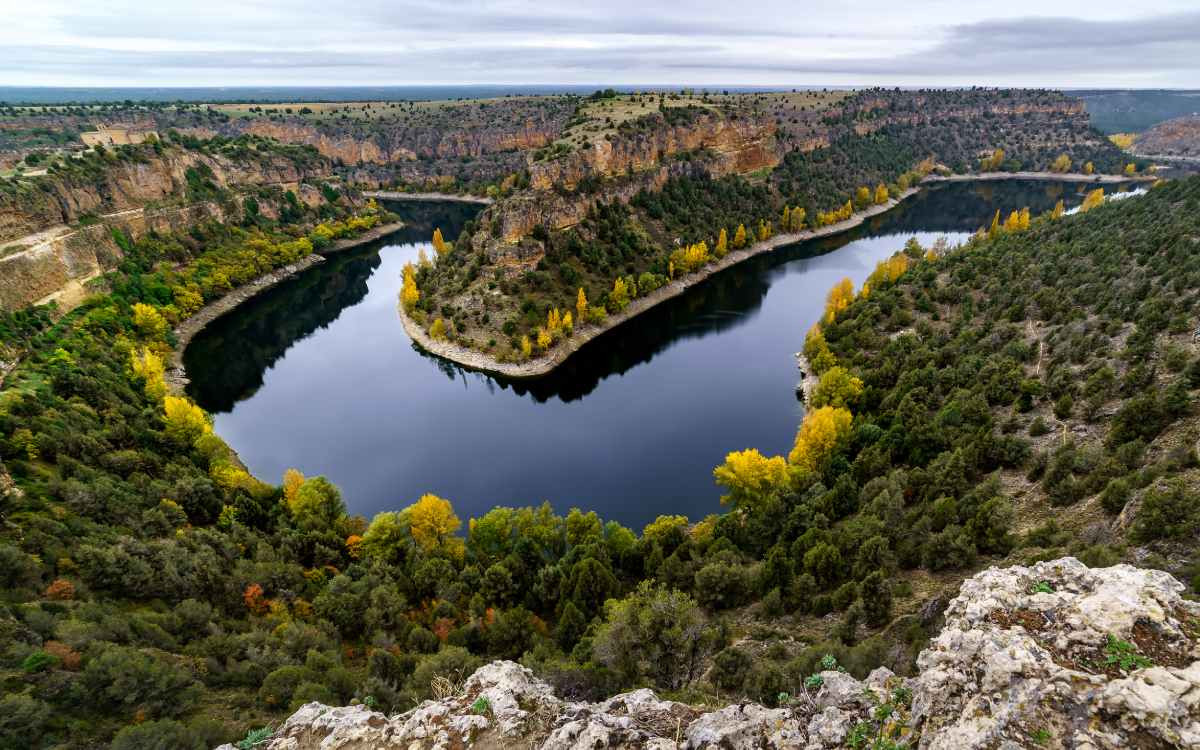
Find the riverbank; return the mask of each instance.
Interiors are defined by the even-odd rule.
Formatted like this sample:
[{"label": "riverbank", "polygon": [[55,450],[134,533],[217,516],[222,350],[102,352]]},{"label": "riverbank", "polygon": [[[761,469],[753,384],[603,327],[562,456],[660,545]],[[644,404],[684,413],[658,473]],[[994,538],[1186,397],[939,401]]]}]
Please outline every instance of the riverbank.
[{"label": "riverbank", "polygon": [[[777,235],[744,249],[729,252],[725,257],[631,302],[623,312],[608,315],[603,324],[577,328],[572,336],[554,347],[546,354],[521,362],[500,362],[488,354],[444,340],[435,340],[401,308],[400,317],[405,331],[418,346],[430,353],[471,369],[516,379],[536,378],[550,373],[585,344],[653,307],[679,295],[710,277],[747,259],[782,246],[816,238],[839,234],[860,225],[869,218],[888,211],[920,190],[919,185],[903,192],[899,197],[856,213],[847,220],[816,229]],[[1042,172],[986,172],[973,174],[940,176],[930,174],[919,184],[1011,180],[1036,180],[1081,183],[1113,184],[1134,181],[1153,181],[1156,177],[1145,175],[1129,176]]]},{"label": "riverbank", "polygon": [[230,312],[248,300],[314,266],[324,262],[326,256],[352,249],[382,238],[402,228],[404,222],[394,222],[376,227],[357,237],[341,240],[320,251],[309,255],[296,262],[269,272],[231,291],[210,303],[182,322],[174,330],[176,344],[172,352],[165,379],[171,392],[177,395],[182,393],[188,382],[183,361],[183,355],[192,339],[203,329],[217,319]]},{"label": "riverbank", "polygon": [[725,257],[634,300],[622,312],[610,314],[602,324],[576,328],[572,336],[554,347],[544,355],[521,362],[499,362],[488,354],[447,341],[435,340],[401,308],[400,317],[405,331],[418,346],[435,355],[472,369],[518,379],[539,377],[548,374],[588,342],[628,321],[655,306],[680,295],[690,288],[716,274],[748,259],[779,247],[811,239],[838,234],[858,226],[868,219],[886,212],[919,191],[915,186],[884,204],[874,205],[838,223],[794,233],[779,234],[743,249],[730,251]]},{"label": "riverbank", "polygon": [[1158,178],[1151,175],[1116,175],[1072,173],[1036,172],[989,172],[970,174],[955,174],[943,176],[931,174],[923,179],[921,183],[988,181],[1013,180],[1040,180],[1066,182],[1081,182],[1103,184],[1112,184],[1136,181],[1145,181],[1152,182]]},{"label": "riverbank", "polygon": [[411,193],[392,191],[365,191],[361,194],[365,197],[383,200],[429,202],[453,202],[489,205],[494,202],[492,198],[477,196],[440,193],[436,192],[418,193]]}]

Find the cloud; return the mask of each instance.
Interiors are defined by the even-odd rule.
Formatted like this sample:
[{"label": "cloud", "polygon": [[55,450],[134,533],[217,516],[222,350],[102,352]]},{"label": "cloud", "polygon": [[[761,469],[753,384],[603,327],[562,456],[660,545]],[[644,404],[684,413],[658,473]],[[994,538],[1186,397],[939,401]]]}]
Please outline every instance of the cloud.
[{"label": "cloud", "polygon": [[924,51],[890,57],[765,59],[749,57],[677,62],[671,66],[679,70],[698,69],[740,72],[785,71],[795,73],[815,73],[894,76],[907,75],[924,77],[953,75],[957,77],[1038,74],[1048,78],[1079,72],[1135,74],[1139,73],[1200,72],[1200,11],[1132,21],[1100,21],[1063,18],[1019,18],[951,26],[947,38]]},{"label": "cloud", "polygon": [[[8,83],[89,85],[312,85],[492,83],[735,84],[797,85],[810,84],[1161,85],[1196,85],[1200,80],[1200,11],[1165,12],[1140,18],[1099,17],[1130,11],[1116,0],[1060,0],[1059,7],[1091,13],[1089,18],[1035,17],[1039,0],[1009,0],[1009,16],[987,21],[978,6],[956,0],[923,0],[899,6],[891,0],[857,0],[850,16],[844,4],[815,2],[800,9],[781,0],[760,0],[750,11],[712,0],[667,4],[650,0],[579,1],[571,5],[517,0],[461,0],[457,2],[360,0],[334,10],[314,0],[260,0],[254,3],[113,0],[90,10],[88,0],[45,0],[44,14],[9,14],[8,29],[0,29],[0,79]],[[1147,0],[1165,11],[1188,0]]]}]

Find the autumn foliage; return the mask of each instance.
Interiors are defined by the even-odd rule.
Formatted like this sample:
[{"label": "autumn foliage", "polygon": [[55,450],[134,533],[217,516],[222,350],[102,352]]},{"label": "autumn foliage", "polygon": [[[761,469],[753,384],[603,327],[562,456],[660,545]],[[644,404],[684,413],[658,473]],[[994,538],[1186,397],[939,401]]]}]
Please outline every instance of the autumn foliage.
[{"label": "autumn foliage", "polygon": [[54,600],[67,601],[74,599],[75,595],[75,586],[69,581],[62,578],[57,578],[49,585],[45,591],[46,598]]},{"label": "autumn foliage", "polygon": [[262,615],[269,611],[270,605],[270,601],[264,597],[264,592],[261,586],[255,582],[246,587],[243,593],[243,600],[248,610],[253,614],[258,615]]},{"label": "autumn foliage", "polygon": [[836,450],[844,445],[849,438],[853,417],[848,409],[829,406],[824,406],[807,413],[797,434],[793,448],[788,457],[788,462],[802,471],[817,472],[823,469],[826,463]]}]

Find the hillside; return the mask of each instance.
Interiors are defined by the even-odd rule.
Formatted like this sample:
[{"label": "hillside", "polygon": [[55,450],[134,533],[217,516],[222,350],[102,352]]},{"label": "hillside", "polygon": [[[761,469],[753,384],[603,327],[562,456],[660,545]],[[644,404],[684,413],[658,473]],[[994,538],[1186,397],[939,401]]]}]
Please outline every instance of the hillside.
[{"label": "hillside", "polygon": [[[595,701],[643,685],[690,704],[713,692],[773,705],[800,692],[827,653],[860,679],[879,665],[909,675],[947,600],[969,573],[994,562],[1027,563],[1073,553],[1092,566],[1132,560],[1177,574],[1197,590],[1196,399],[1200,367],[1194,348],[1200,179],[1191,178],[1073,216],[1020,219],[957,250],[911,247],[881,268],[867,294],[839,288],[827,319],[805,347],[819,382],[788,458],[736,452],[716,472],[731,509],[710,518],[661,517],[638,533],[579,510],[559,517],[549,508],[496,509],[464,526],[448,501],[429,495],[371,520],[350,516],[338,490],[324,479],[289,472],[279,487],[245,473],[198,407],[167,394],[161,368],[175,341],[169,325],[228,290],[321,244],[379,222],[375,211],[335,199],[292,218],[137,239],[101,294],[57,322],[37,309],[0,318],[5,351],[24,353],[0,389],[0,681],[0,744],[82,747],[114,738],[117,747],[209,747],[275,723],[306,703],[361,703],[395,714],[494,659],[519,659],[567,699]],[[769,152],[771,121],[700,106],[679,114],[715,136],[702,163],[732,169]],[[653,150],[675,117],[657,112],[627,128],[631,143]]]},{"label": "hillside", "polygon": [[[644,97],[614,96],[587,103],[580,111],[579,137],[568,137],[537,153],[508,193],[487,209],[437,261],[412,270],[417,295],[406,303],[412,320],[428,331],[440,324],[437,338],[498,364],[555,356],[576,328],[605,328],[608,314],[622,312],[632,301],[723,258],[726,253],[773,237],[838,225],[876,206],[890,205],[930,172],[1021,171],[1120,173],[1125,165],[1120,150],[1089,126],[1082,104],[1057,92],[1029,90],[894,91],[877,89],[794,101],[798,94],[741,95],[657,103]],[[552,311],[571,315],[570,326],[551,324]]]},{"label": "hillside", "polygon": [[1104,134],[1142,132],[1164,121],[1196,113],[1200,108],[1200,91],[1192,90],[1157,89],[1128,89],[1124,90],[1076,90],[1068,92],[1085,103],[1093,125]]},{"label": "hillside", "polygon": [[1193,114],[1163,122],[1136,136],[1133,147],[1134,151],[1141,154],[1195,157],[1200,157],[1200,115]]},{"label": "hillside", "polygon": [[124,252],[114,232],[133,240],[154,232],[182,232],[206,222],[254,222],[298,215],[309,208],[318,208],[338,193],[325,183],[332,178],[332,163],[312,149],[249,136],[233,140],[200,140],[182,136],[161,141],[48,157],[38,162],[41,174],[22,174],[0,179],[0,309],[14,311],[54,293],[68,290],[115,268]]},{"label": "hillside", "polygon": [[1178,597],[1183,585],[1163,573],[1122,566],[1092,570],[1068,558],[1024,568],[990,569],[968,580],[948,606],[945,627],[918,659],[919,675],[904,680],[882,666],[861,681],[849,676],[829,657],[774,709],[752,703],[698,707],[660,698],[648,689],[614,696],[600,703],[567,702],[554,695],[552,688],[513,662],[496,662],[481,668],[438,698],[392,718],[362,706],[332,708],[314,702],[301,707],[264,744],[265,750],[316,750],[333,746],[363,748],[392,744],[412,748],[476,745],[482,747],[518,746],[551,750],[587,748],[716,750],[730,748],[759,750],[916,747],[940,750],[978,750],[995,747],[1188,747],[1200,744],[1200,715],[1195,700],[1200,687],[1200,605]]}]

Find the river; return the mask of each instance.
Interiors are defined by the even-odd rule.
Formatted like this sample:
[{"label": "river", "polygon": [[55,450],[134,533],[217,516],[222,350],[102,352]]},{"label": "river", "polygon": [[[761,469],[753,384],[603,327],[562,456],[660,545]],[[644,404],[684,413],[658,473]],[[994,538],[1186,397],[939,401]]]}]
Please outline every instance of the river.
[{"label": "river", "polygon": [[497,505],[552,504],[559,513],[576,506],[637,529],[661,514],[682,514],[696,520],[721,508],[711,471],[732,450],[756,447],[768,454],[787,454],[804,411],[795,395],[798,373],[793,355],[822,309],[829,287],[847,275],[859,286],[876,264],[914,236],[926,246],[942,235],[957,243],[1001,211],[1029,206],[1035,214],[1050,209],[1059,198],[1074,206],[1089,186],[1035,181],[936,184],[848,233],[787,246],[745,261],[589,343],[547,378],[512,382],[466,370],[415,349],[400,325],[396,309],[402,267],[428,245],[435,224],[450,238],[479,207],[455,204],[391,204],[409,226],[386,239],[336,257],[251,300],[198,334],[184,355],[193,399],[214,414],[215,430],[234,448],[257,477],[276,482],[288,467],[326,476],[342,489],[349,511],[368,516],[406,506],[428,491],[450,499],[461,518],[477,517]]}]

